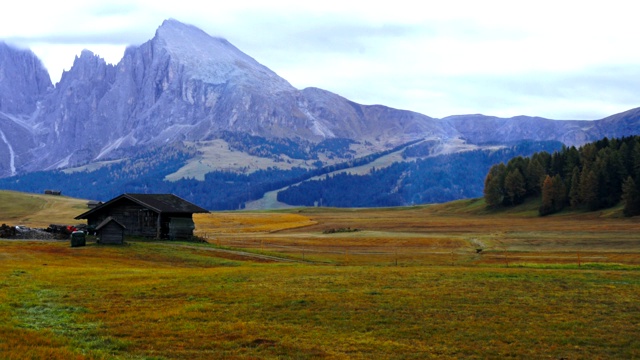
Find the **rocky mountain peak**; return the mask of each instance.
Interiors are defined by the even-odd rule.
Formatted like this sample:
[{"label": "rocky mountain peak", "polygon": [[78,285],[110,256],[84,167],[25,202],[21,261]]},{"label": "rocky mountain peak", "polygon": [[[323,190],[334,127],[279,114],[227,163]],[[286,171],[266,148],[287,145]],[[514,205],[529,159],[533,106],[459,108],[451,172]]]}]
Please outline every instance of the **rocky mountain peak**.
[{"label": "rocky mountain peak", "polygon": [[173,19],[163,21],[162,25],[157,29],[156,34],[152,42],[157,52],[161,49],[166,50],[174,60],[180,63],[184,68],[188,78],[199,80],[209,84],[223,84],[229,82],[236,84],[247,84],[258,85],[262,87],[267,86],[275,90],[286,91],[294,89],[288,82],[234,46],[230,42],[223,38],[211,36],[195,26],[185,24]]},{"label": "rocky mountain peak", "polygon": [[105,60],[91,51],[86,49],[83,49],[79,57],[76,55],[73,65],[69,71],[64,71],[61,80],[61,84],[73,79],[77,81],[91,81],[89,82],[101,81],[113,74],[114,65],[107,64]]},{"label": "rocky mountain peak", "polygon": [[11,114],[17,114],[25,115],[30,114],[35,110],[38,99],[53,87],[49,74],[41,62],[32,51],[19,49],[0,41],[0,111]]}]

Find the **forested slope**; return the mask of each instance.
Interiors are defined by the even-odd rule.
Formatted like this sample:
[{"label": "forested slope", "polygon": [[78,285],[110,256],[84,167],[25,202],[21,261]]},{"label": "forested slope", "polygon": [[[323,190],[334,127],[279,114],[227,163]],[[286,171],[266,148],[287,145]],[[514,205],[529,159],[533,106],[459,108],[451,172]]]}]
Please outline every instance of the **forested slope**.
[{"label": "forested slope", "polygon": [[560,151],[550,153],[545,151],[536,153],[529,157],[516,157],[507,162],[492,166],[485,179],[484,197],[489,207],[520,205],[528,197],[541,197],[542,204],[539,210],[540,215],[546,215],[557,212],[567,207],[577,209],[582,208],[592,211],[610,207],[624,201],[624,215],[631,216],[640,214],[640,141],[639,135],[615,139],[604,139],[578,147],[565,147]]}]

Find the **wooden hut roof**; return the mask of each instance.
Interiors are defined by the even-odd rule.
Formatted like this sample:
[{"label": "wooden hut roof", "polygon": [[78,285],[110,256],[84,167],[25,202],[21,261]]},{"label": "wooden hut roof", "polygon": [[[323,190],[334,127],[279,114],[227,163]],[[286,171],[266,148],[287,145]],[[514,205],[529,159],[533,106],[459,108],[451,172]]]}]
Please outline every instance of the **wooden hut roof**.
[{"label": "wooden hut roof", "polygon": [[113,222],[120,226],[121,228],[126,229],[126,227],[114,218],[110,216],[109,216],[96,227],[96,230],[99,230],[108,224],[108,223]]},{"label": "wooden hut roof", "polygon": [[200,213],[208,213],[209,211],[185,200],[173,194],[123,194],[78,216],[74,219],[85,219],[92,214],[99,212],[106,208],[123,199],[127,199],[136,203],[157,213],[181,213],[185,214]]}]

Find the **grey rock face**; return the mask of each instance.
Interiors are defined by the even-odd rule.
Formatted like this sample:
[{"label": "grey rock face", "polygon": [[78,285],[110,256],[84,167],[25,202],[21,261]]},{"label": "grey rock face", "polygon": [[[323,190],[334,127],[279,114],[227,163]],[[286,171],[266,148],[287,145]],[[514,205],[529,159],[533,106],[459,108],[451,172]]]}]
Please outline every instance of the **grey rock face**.
[{"label": "grey rock face", "polygon": [[0,41],[0,177],[15,175],[31,159],[30,151],[36,147],[35,134],[38,130],[32,120],[38,115],[39,107],[38,102],[45,94],[53,88],[49,75],[39,59],[30,50],[20,50]]},{"label": "grey rock face", "polygon": [[510,143],[522,140],[554,140],[562,142],[569,146],[582,144],[599,138],[599,133],[595,133],[591,130],[597,122],[590,121],[559,121],[536,117],[521,116],[507,119],[481,115],[458,115],[442,119],[458,131],[460,137],[479,144],[486,143],[498,144],[503,143]]},{"label": "grey rock face", "polygon": [[21,167],[26,163],[28,163],[31,159],[30,151],[37,146],[33,132],[34,130],[20,118],[15,116],[9,115],[4,113],[0,113],[0,177],[4,177],[16,175]]},{"label": "grey rock face", "polygon": [[0,112],[16,115],[30,115],[35,111],[37,102],[43,94],[50,90],[53,86],[48,73],[38,58],[29,50],[21,50],[10,46],[5,43],[0,41]]},{"label": "grey rock face", "polygon": [[80,162],[84,162],[93,157],[95,150],[96,139],[100,139],[109,130],[109,122],[95,122],[102,112],[101,103],[106,92],[110,89],[115,77],[115,68],[91,52],[86,50],[75,60],[71,69],[63,73],[60,81],[57,85],[55,90],[46,95],[41,102],[42,110],[37,119],[38,126],[48,130],[38,136],[39,143],[46,145],[34,150],[34,158],[27,170],[47,169],[54,167],[61,167]]}]

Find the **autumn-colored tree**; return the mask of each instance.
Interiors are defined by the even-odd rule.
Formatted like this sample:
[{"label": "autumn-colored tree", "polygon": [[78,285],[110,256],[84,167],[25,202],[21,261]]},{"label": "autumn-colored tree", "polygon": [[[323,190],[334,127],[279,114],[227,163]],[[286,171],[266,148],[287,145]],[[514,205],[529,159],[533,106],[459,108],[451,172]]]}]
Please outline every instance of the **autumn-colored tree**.
[{"label": "autumn-colored tree", "polygon": [[562,210],[566,203],[566,188],[559,174],[553,177],[547,176],[545,179],[542,190],[542,203],[538,213],[542,216],[557,212]]}]

